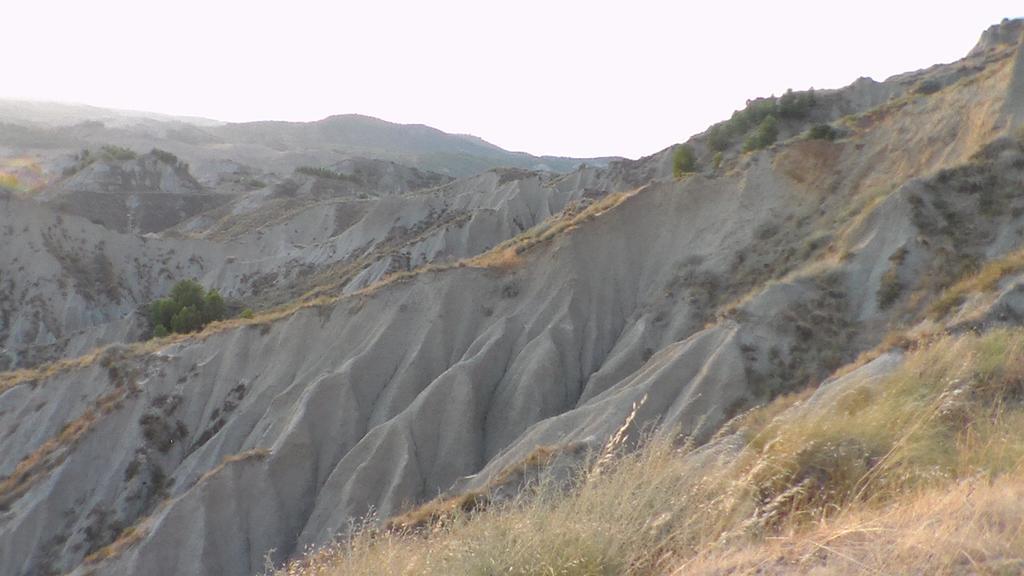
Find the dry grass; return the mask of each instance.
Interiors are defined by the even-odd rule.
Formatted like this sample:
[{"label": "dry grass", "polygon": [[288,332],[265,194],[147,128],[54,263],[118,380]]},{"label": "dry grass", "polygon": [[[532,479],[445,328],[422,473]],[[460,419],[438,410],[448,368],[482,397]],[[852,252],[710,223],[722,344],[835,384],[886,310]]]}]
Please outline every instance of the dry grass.
[{"label": "dry grass", "polygon": [[1024,572],[1024,478],[1017,474],[1000,478],[991,483],[970,478],[955,485],[909,495],[889,508],[864,508],[851,510],[800,531],[780,534],[771,538],[752,541],[746,545],[714,548],[682,564],[671,574],[833,574],[837,575],[888,574],[1019,574]]},{"label": "dry grass", "polygon": [[125,551],[144,539],[148,532],[148,521],[143,521],[122,531],[115,541],[110,544],[99,549],[85,557],[83,561],[85,565],[93,565],[119,556]]},{"label": "dry grass", "polygon": [[67,457],[73,447],[105,416],[118,408],[131,391],[130,386],[120,386],[98,398],[95,404],[89,407],[76,419],[64,425],[59,433],[45,442],[19,462],[12,474],[0,480],[0,510],[8,509],[11,504],[27,492],[36,482],[44,477]]},{"label": "dry grass", "polygon": [[[286,575],[386,574],[551,574],[566,575],[657,574],[854,573],[1018,573],[1024,561],[1024,474],[1024,329],[977,336],[945,337],[909,354],[901,367],[881,379],[851,383],[828,403],[807,394],[784,397],[731,423],[735,433],[715,451],[677,448],[668,437],[656,437],[640,450],[606,462],[600,474],[582,468],[573,489],[541,481],[510,502],[495,502],[482,509],[453,505],[443,512],[444,520],[410,531],[363,530],[350,539],[314,553],[282,569]],[[724,448],[739,441],[744,447]]]},{"label": "dry grass", "polygon": [[987,262],[979,271],[961,280],[943,292],[937,300],[929,307],[929,314],[936,319],[945,317],[956,307],[960,305],[968,295],[973,293],[990,292],[996,289],[1000,281],[1007,276],[1024,270],[1024,250],[1018,250],[998,259]]},{"label": "dry grass", "polygon": [[219,464],[202,475],[196,484],[204,483],[214,477],[228,466],[237,463],[251,461],[263,461],[271,455],[271,451],[265,448],[254,448],[242,452],[226,456]]},{"label": "dry grass", "polygon": [[523,260],[514,247],[510,246],[502,249],[489,251],[473,260],[475,266],[502,271],[507,271],[512,270],[521,266]]}]

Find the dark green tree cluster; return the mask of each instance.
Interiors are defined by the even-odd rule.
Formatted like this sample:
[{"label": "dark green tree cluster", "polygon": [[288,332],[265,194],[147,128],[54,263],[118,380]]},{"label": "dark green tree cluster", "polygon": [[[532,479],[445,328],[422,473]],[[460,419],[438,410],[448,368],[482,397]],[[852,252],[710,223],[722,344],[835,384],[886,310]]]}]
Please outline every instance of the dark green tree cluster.
[{"label": "dark green tree cluster", "polygon": [[136,159],[137,155],[134,151],[126,147],[111,145],[107,145],[101,147],[100,155],[109,160],[123,161]]},{"label": "dark green tree cluster", "polygon": [[751,149],[762,148],[774,142],[775,138],[768,139],[773,130],[777,138],[777,119],[805,119],[818,102],[813,89],[805,92],[796,92],[789,90],[780,98],[773,97],[750,100],[744,109],[736,111],[729,120],[714,125],[709,129],[707,139],[708,146],[715,151],[725,151],[738,139],[747,136],[744,145],[763,144]]},{"label": "dark green tree cluster", "polygon": [[801,119],[807,116],[816,103],[815,93],[813,88],[806,92],[795,93],[791,88],[778,100],[778,115],[783,118],[792,119]]},{"label": "dark green tree cluster", "polygon": [[225,303],[219,292],[213,289],[206,292],[199,283],[193,280],[184,280],[176,283],[168,297],[156,300],[150,306],[150,315],[155,337],[162,337],[172,333],[188,333],[198,331],[211,322],[224,318],[226,311]]},{"label": "dark green tree cluster", "polygon": [[179,159],[175,154],[158,148],[153,148],[149,154],[161,162],[179,170],[188,170],[189,166],[187,163]]},{"label": "dark green tree cluster", "polygon": [[673,172],[675,177],[678,178],[687,173],[697,172],[697,162],[695,152],[691,146],[684,144],[677,147],[673,156]]},{"label": "dark green tree cluster", "polygon": [[749,151],[758,150],[766,147],[775,142],[778,136],[778,128],[775,116],[769,115],[764,118],[753,133],[751,133],[745,141],[743,147],[743,151]]},{"label": "dark green tree cluster", "polygon": [[346,180],[351,181],[355,179],[350,175],[323,167],[301,166],[295,169],[295,172],[298,173],[321,178],[337,180]]},{"label": "dark green tree cluster", "polygon": [[811,140],[824,140],[833,141],[839,137],[838,131],[830,125],[826,124],[819,124],[812,127],[807,133],[806,139]]}]

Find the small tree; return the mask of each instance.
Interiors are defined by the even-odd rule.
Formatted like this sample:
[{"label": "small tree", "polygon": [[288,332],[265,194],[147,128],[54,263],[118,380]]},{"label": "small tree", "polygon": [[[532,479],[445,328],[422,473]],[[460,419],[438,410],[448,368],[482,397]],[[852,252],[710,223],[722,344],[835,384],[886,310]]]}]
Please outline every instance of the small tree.
[{"label": "small tree", "polygon": [[756,130],[750,135],[744,144],[744,151],[749,151],[758,150],[766,147],[775,142],[778,136],[778,130],[777,121],[774,116],[769,115],[764,118],[758,126]]},{"label": "small tree", "polygon": [[712,150],[720,152],[726,150],[730,144],[730,133],[729,129],[725,123],[720,123],[711,127],[708,132],[707,139],[707,144]]},{"label": "small tree", "polygon": [[178,311],[171,320],[171,330],[177,333],[188,333],[196,331],[202,327],[202,322],[201,313],[192,306],[185,306]]},{"label": "small tree", "polygon": [[154,336],[159,337],[172,333],[186,333],[198,331],[207,324],[225,318],[226,306],[222,297],[215,289],[205,291],[199,283],[193,280],[184,280],[176,283],[168,297],[156,300],[150,306],[149,310]]},{"label": "small tree", "polygon": [[221,319],[225,316],[226,308],[223,298],[216,290],[209,290],[204,298],[204,303],[202,313],[202,320],[204,324]]},{"label": "small tree", "polygon": [[813,88],[808,91],[797,93],[790,89],[778,100],[778,115],[784,118],[805,118],[816,104],[816,98]]},{"label": "small tree", "polygon": [[823,140],[834,141],[838,136],[838,132],[831,126],[827,124],[820,124],[812,127],[808,132],[806,138],[810,140]]},{"label": "small tree", "polygon": [[697,165],[695,153],[691,146],[684,144],[676,148],[673,158],[673,172],[675,177],[678,178],[687,173],[697,172]]}]

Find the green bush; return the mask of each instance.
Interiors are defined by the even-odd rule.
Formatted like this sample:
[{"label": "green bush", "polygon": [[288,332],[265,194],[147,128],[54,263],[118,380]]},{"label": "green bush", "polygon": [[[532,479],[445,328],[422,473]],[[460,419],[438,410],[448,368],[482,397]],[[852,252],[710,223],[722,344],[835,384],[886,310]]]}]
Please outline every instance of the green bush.
[{"label": "green bush", "polygon": [[[813,88],[805,92],[795,92],[790,89],[780,98],[771,97],[749,100],[745,108],[734,112],[730,119],[711,126],[707,132],[706,141],[709,148],[714,151],[725,151],[738,139],[748,134],[753,130],[762,130],[766,121],[774,125],[778,118],[789,119],[805,119],[817,104],[817,98]],[[769,134],[763,134],[760,138],[753,134],[747,137],[744,145],[762,143],[752,148],[744,148],[749,150],[762,148],[774,142],[774,138],[768,138]]]},{"label": "green bush", "polygon": [[167,165],[180,170],[186,170],[190,167],[187,163],[179,159],[175,154],[158,148],[153,148],[149,154],[154,157],[159,161]]},{"label": "green bush", "polygon": [[730,144],[731,132],[726,123],[720,123],[712,126],[708,132],[707,141],[708,147],[715,151],[720,152],[726,150]]},{"label": "green bush", "polygon": [[205,291],[199,283],[193,280],[184,280],[176,283],[168,297],[156,300],[150,304],[150,319],[154,328],[153,334],[157,337],[171,333],[188,333],[200,330],[209,323],[225,318],[226,306],[220,293],[213,289]]},{"label": "green bush", "polygon": [[820,124],[812,127],[807,133],[806,139],[811,140],[825,140],[832,141],[839,137],[838,131],[830,125],[826,124]]},{"label": "green bush", "polygon": [[241,312],[240,317],[244,319],[250,319],[254,318],[254,313],[251,308],[246,308]]},{"label": "green bush", "polygon": [[303,174],[320,178],[339,180],[355,181],[354,177],[328,168],[308,166],[300,166],[294,170],[297,173]]},{"label": "green bush", "polygon": [[697,164],[695,152],[691,146],[684,144],[677,147],[674,153],[673,160],[673,173],[677,179],[686,173],[692,173],[697,171]]},{"label": "green bush", "polygon": [[722,152],[720,151],[715,153],[712,160],[712,165],[714,170],[718,170],[722,163],[724,157]]},{"label": "green bush", "polygon": [[805,118],[816,103],[816,98],[813,88],[806,92],[796,93],[790,88],[778,101],[778,115],[783,118],[789,118],[798,119]]},{"label": "green bush", "polygon": [[125,147],[110,145],[106,145],[101,148],[101,155],[108,160],[118,160],[122,161],[135,159],[138,155],[132,150]]},{"label": "green bush", "polygon": [[897,268],[891,268],[883,274],[876,296],[879,308],[885,310],[898,300],[903,290],[899,277]]},{"label": "green bush", "polygon": [[768,115],[762,120],[755,131],[748,137],[743,146],[744,151],[750,151],[762,149],[774,143],[778,136],[778,131],[777,120],[773,115]]},{"label": "green bush", "polygon": [[939,91],[942,87],[941,83],[934,79],[920,81],[913,89],[913,94],[929,95]]}]

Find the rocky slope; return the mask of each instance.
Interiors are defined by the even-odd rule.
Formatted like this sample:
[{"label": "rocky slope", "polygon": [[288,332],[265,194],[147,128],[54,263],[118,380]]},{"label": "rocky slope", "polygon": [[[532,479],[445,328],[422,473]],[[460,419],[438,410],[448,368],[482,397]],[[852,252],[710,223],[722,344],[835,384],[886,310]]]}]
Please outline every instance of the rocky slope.
[{"label": "rocky slope", "polygon": [[[634,429],[680,430],[704,443],[731,417],[784,392],[821,380],[896,329],[949,325],[949,329],[1018,317],[1013,259],[1024,224],[1024,149],[1018,131],[1024,116],[1024,54],[1017,20],[991,30],[965,60],[878,82],[863,79],[842,90],[819,92],[808,113],[779,120],[780,141],[764,150],[744,152],[741,137],[713,144],[713,130],[690,140],[702,172],[673,178],[673,151],[562,175],[501,169],[431,188],[364,198],[330,194],[269,210],[276,189],[232,201],[229,215],[193,219],[160,238],[127,237],[8,194],[4,214],[23,214],[3,226],[29,225],[13,238],[18,259],[2,267],[40,266],[40,271],[3,276],[17,304],[3,318],[8,341],[39,342],[41,336],[7,328],[32,322],[23,307],[32,291],[52,295],[49,309],[81,310],[86,291],[108,285],[106,269],[162,260],[235,297],[294,304],[255,318],[215,324],[199,335],[124,346],[0,377],[0,573],[249,574],[336,537],[369,512],[386,518],[441,494],[492,489],[540,448],[572,456],[603,445],[635,409]],[[46,235],[111,239],[76,258],[99,262],[81,283],[60,292],[61,268],[75,270],[72,257],[33,260],[46,252]],[[957,281],[986,263],[1006,261],[995,300]],[[838,139],[806,139],[807,127],[831,122]],[[135,269],[139,286],[154,272]]]}]

